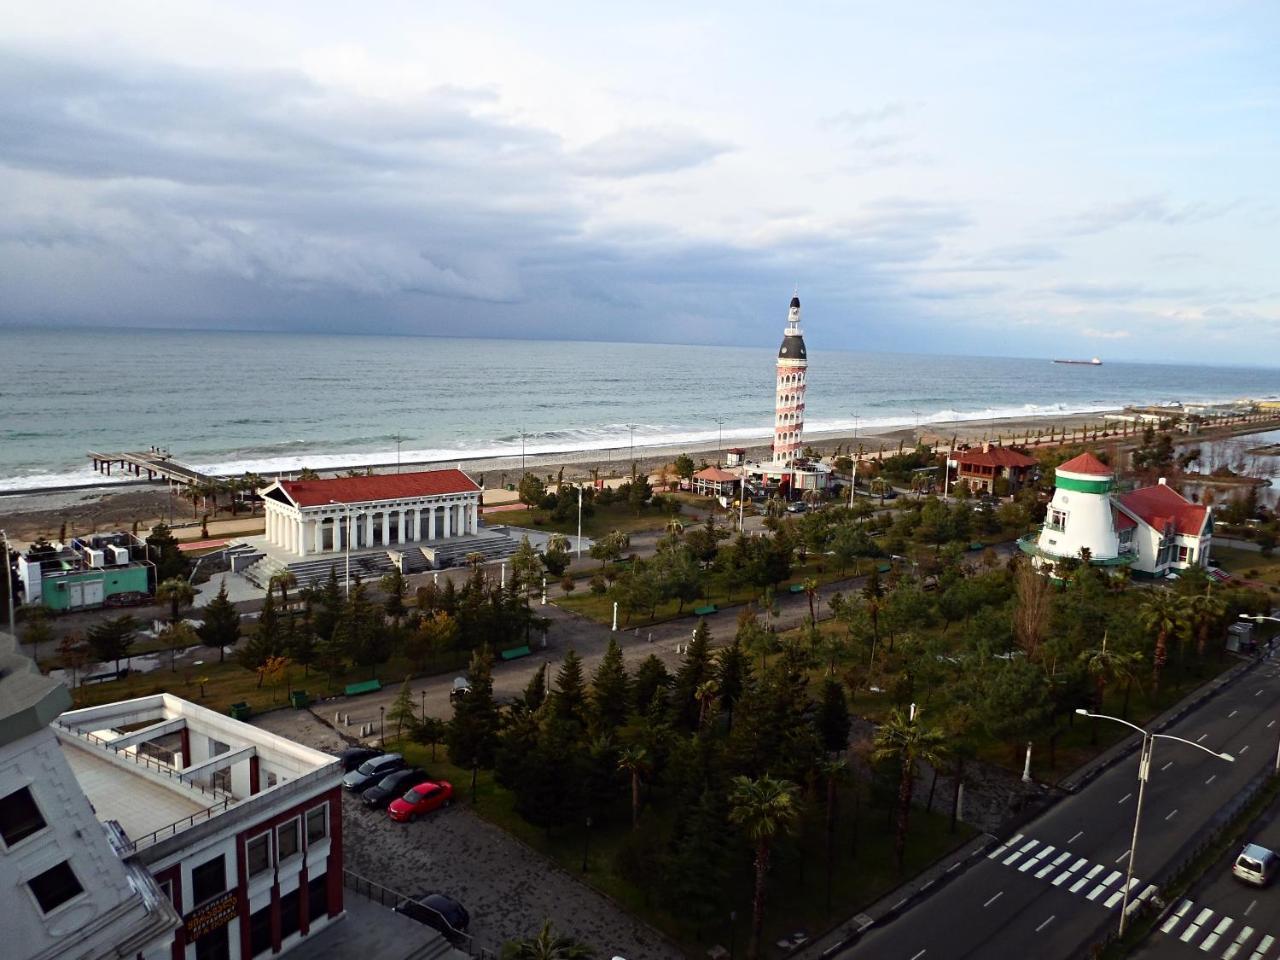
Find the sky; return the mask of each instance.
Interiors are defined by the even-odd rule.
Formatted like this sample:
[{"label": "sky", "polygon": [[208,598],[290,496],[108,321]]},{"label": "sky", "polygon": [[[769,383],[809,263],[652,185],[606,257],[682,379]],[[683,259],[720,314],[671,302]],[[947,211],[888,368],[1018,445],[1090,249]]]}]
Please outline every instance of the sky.
[{"label": "sky", "polygon": [[458,3],[0,2],[0,325],[135,326],[775,345],[798,288],[811,354],[821,348],[1280,365],[1280,278],[1275,271],[1280,202],[1280,4],[1265,2],[894,3]]}]

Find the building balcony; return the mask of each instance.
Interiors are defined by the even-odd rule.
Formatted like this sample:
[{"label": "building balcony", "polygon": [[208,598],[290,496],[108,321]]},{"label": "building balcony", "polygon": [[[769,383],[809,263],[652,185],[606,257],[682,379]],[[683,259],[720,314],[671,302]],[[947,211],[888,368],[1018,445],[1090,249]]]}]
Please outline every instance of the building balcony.
[{"label": "building balcony", "polygon": [[[1038,542],[1040,530],[1018,539],[1017,544],[1019,549],[1025,554],[1051,563],[1063,560],[1080,560],[1079,555],[1054,554],[1039,547]],[[1116,557],[1095,557],[1091,556],[1089,562],[1091,566],[1108,567],[1128,566],[1137,559],[1136,553],[1130,549],[1126,551],[1122,550]]]}]

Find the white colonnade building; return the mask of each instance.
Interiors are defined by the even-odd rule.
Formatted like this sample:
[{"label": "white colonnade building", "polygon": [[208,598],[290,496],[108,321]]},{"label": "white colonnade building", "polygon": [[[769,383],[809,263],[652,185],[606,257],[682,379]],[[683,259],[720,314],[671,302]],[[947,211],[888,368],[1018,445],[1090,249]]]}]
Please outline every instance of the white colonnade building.
[{"label": "white colonnade building", "polygon": [[444,540],[478,533],[481,488],[462,470],[450,469],[410,473],[306,480],[278,480],[259,491],[265,506],[266,540],[283,551],[302,557],[360,549],[388,548]]}]

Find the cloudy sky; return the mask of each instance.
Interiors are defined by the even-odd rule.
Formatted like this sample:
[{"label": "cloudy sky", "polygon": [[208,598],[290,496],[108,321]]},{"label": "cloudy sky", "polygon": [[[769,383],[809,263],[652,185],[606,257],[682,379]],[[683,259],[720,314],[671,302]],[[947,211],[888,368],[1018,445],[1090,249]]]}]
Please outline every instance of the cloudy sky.
[{"label": "cloudy sky", "polygon": [[1207,2],[674,4],[530,3],[76,3],[4,1],[0,37],[0,323],[266,329],[773,344],[797,284],[813,341],[851,349],[1279,364],[1280,60],[1280,3]]}]

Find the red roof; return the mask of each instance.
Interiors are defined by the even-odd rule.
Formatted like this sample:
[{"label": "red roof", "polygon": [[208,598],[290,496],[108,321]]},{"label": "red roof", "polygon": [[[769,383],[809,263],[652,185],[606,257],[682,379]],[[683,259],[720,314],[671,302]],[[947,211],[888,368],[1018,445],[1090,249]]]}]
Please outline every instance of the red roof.
[{"label": "red roof", "polygon": [[1128,529],[1137,528],[1137,522],[1127,514],[1114,507],[1112,508],[1113,524],[1113,528],[1118,532]]},{"label": "red roof", "polygon": [[736,482],[740,479],[738,475],[733,473],[721,470],[715,467],[708,467],[694,474],[694,478],[712,482],[722,483],[727,482]]},{"label": "red roof", "polygon": [[1135,490],[1117,497],[1123,507],[1157,530],[1163,531],[1169,523],[1173,523],[1178,534],[1189,536],[1199,536],[1204,528],[1208,511],[1207,506],[1191,503],[1169,486],[1161,484]]},{"label": "red roof", "polygon": [[1035,466],[1038,460],[1012,449],[997,446],[986,449],[973,449],[957,452],[953,459],[960,465],[976,465],[997,467],[1028,468]]},{"label": "red roof", "polygon": [[307,480],[281,480],[279,486],[300,507],[324,505],[334,501],[338,503],[355,503],[412,498],[479,491],[478,485],[462,471],[454,469],[409,473]]},{"label": "red roof", "polygon": [[1072,473],[1102,476],[1113,476],[1113,470],[1088,451],[1059,465],[1056,470]]}]

